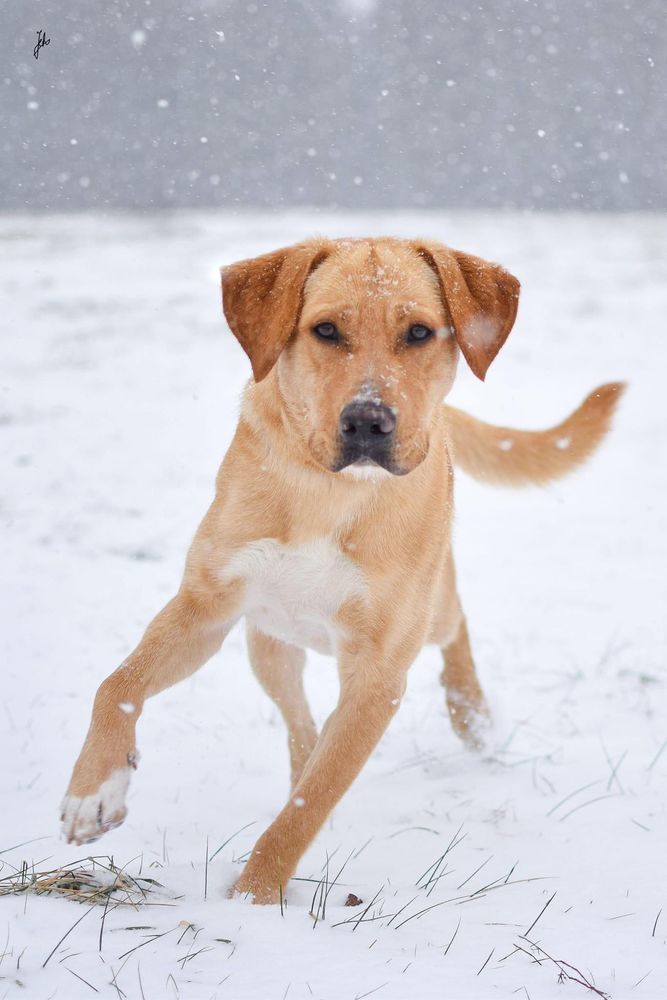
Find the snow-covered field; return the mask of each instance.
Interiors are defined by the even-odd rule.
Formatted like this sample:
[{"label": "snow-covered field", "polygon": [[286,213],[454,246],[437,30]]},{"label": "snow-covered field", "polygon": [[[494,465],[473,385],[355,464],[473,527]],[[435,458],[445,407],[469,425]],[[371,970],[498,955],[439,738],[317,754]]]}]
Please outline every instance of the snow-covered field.
[{"label": "snow-covered field", "polygon": [[[667,997],[667,884],[666,509],[667,226],[663,217],[476,215],[199,215],[0,219],[2,314],[0,401],[2,560],[2,710],[0,714],[0,879],[27,863],[40,872],[94,854],[160,882],[140,909],[90,908],[51,896],[11,895],[0,899],[0,998],[191,998],[361,1000],[593,997],[592,986],[618,1000]],[[225,898],[242,860],[287,794],[287,754],[281,721],[249,672],[240,628],[197,676],[148,703],[139,731],[142,760],[132,786],[128,821],[89,850],[65,846],[58,835],[58,806],[86,729],[95,688],[132,648],[148,621],[175,590],[190,537],[211,497],[215,470],[232,434],[248,363],[222,321],[216,267],[317,232],[341,236],[384,232],[435,237],[506,264],[524,283],[518,324],[483,386],[462,370],[451,400],[487,420],[543,427],[567,414],[594,385],[622,377],[631,382],[612,434],[594,460],[573,477],[547,489],[504,493],[458,477],[455,537],[461,588],[479,669],[498,718],[493,745],[481,759],[463,752],[445,716],[437,650],[426,649],[413,666],[405,703],[377,752],[302,861],[284,912]],[[337,693],[333,662],[312,654],[306,683],[318,720],[325,719]],[[330,879],[349,860],[317,921],[308,912],[329,860]],[[528,942],[538,945],[575,979],[559,985],[559,968]],[[351,891],[365,901],[358,909],[342,905]]]}]

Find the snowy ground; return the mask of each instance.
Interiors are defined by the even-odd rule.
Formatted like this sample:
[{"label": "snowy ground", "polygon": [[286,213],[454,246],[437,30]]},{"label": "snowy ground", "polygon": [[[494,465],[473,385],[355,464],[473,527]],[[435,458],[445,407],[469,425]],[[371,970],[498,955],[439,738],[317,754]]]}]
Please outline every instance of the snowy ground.
[{"label": "snowy ground", "polygon": [[[372,760],[302,861],[295,881],[284,913],[224,898],[240,863],[287,795],[285,737],[275,711],[250,674],[240,629],[199,675],[148,704],[140,728],[141,765],[132,786],[128,821],[91,850],[163,883],[155,907],[109,909],[101,938],[101,911],[50,897],[0,897],[0,998],[102,997],[360,1000],[593,997],[585,985],[558,982],[558,967],[531,959],[531,940],[616,999],[667,997],[665,597],[667,542],[664,375],[667,352],[667,227],[660,217],[212,215],[199,214],[154,217],[0,219],[2,326],[0,371],[1,515],[3,527],[0,879],[27,860],[41,871],[88,855],[58,838],[58,806],[86,728],[95,687],[126,655],[150,618],[177,587],[186,546],[210,498],[216,466],[231,436],[248,364],[221,320],[216,266],[315,233],[360,235],[372,231],[430,235],[504,263],[522,279],[524,290],[519,322],[484,386],[462,373],[451,400],[485,419],[543,427],[564,416],[596,383],[626,377],[631,383],[612,436],[592,462],[572,478],[548,489],[504,493],[458,478],[456,540],[461,587],[480,672],[498,715],[494,747],[480,760],[463,753],[445,718],[436,651],[425,650],[414,667],[405,704]],[[312,655],[308,690],[320,721],[332,706],[336,688],[332,662]],[[308,915],[328,855],[332,875],[351,854],[321,921]],[[349,891],[365,900],[358,910],[342,906]],[[425,875],[454,839],[435,879]],[[43,966],[56,943],[81,916],[80,922]]]}]

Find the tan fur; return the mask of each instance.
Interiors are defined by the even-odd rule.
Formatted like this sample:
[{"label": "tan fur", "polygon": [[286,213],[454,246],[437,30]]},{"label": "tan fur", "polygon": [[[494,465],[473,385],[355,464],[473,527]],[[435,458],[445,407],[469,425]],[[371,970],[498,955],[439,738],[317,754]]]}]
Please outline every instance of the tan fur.
[{"label": "tan fur", "polygon": [[250,626],[247,631],[249,656],[252,668],[261,685],[280,710],[287,728],[291,770],[291,788],[296,786],[317,742],[317,732],[306,698],[302,680],[306,657],[304,650],[266,635]]},{"label": "tan fur", "polygon": [[559,424],[545,431],[525,431],[486,424],[464,412],[449,406],[445,406],[449,440],[455,463],[471,476],[481,481],[497,485],[516,486],[548,483],[572,472],[590,456],[608,431],[616,405],[625,387],[623,383],[609,383],[596,388],[572,414]]},{"label": "tan fur", "polygon": [[[245,393],[239,426],[217,477],[216,496],[193,541],[179,593],[152,622],[136,650],[99,688],[86,741],[76,765],[64,805],[65,836],[77,842],[93,839],[123,820],[125,779],[136,763],[134,729],[145,699],[192,673],[220,647],[229,629],[241,616],[248,616],[250,659],[258,678],[283,715],[288,731],[293,789],[285,807],[258,842],[235,888],[259,902],[277,901],[309,843],[372,752],[401,702],[408,668],[425,642],[440,645],[449,713],[456,732],[471,748],[480,745],[488,714],[470,650],[467,628],[457,593],[451,546],[453,459],[477,478],[506,483],[541,482],[565,473],[588,456],[607,430],[620,385],[601,387],[557,429],[534,433],[492,427],[441,403],[454,380],[459,350],[481,379],[507,336],[515,317],[519,282],[501,268],[434,243],[384,239],[313,241],[230,266],[223,272],[223,302],[229,325],[250,357],[255,377]],[[339,417],[347,403],[358,398],[378,400],[393,408],[397,420],[390,464],[369,478],[356,478],[340,465]],[[318,738],[302,686],[303,652],[292,639],[306,635],[333,648],[339,664],[340,698]],[[405,332],[416,323],[439,332],[422,345],[409,344]],[[317,339],[312,328],[323,322],[336,323],[342,337],[334,344]]]}]

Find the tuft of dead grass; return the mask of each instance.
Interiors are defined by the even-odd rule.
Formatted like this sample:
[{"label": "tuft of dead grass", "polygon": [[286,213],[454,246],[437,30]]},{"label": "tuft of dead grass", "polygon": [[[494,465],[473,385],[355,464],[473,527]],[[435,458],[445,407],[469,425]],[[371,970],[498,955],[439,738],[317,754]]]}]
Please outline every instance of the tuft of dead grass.
[{"label": "tuft of dead grass", "polygon": [[154,879],[131,875],[123,868],[119,868],[110,857],[89,857],[64,866],[44,871],[38,871],[24,861],[20,868],[14,869],[10,874],[0,877],[0,896],[29,894],[40,895],[55,895],[90,906],[97,905],[107,907],[111,904],[137,907],[152,901],[147,897],[162,885]]}]

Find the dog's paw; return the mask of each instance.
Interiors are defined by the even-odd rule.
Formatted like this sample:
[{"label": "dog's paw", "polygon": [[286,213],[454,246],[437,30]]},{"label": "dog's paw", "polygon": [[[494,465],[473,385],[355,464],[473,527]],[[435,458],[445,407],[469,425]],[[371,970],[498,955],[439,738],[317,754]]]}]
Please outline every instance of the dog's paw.
[{"label": "dog's paw", "polygon": [[107,779],[102,782],[95,792],[81,797],[69,793],[65,796],[61,808],[62,831],[66,842],[79,845],[94,841],[110,830],[122,824],[127,813],[125,802],[131,774],[131,767],[124,767],[113,770]]},{"label": "dog's paw", "polygon": [[256,904],[265,905],[274,905],[280,903],[281,899],[281,889],[268,883],[245,877],[241,875],[228,894],[229,898],[237,898],[249,901]]},{"label": "dog's paw", "polygon": [[470,697],[457,692],[447,691],[447,704],[453,729],[469,750],[480,751],[485,748],[492,729],[492,721],[491,714],[482,694],[475,693],[475,697]]}]

